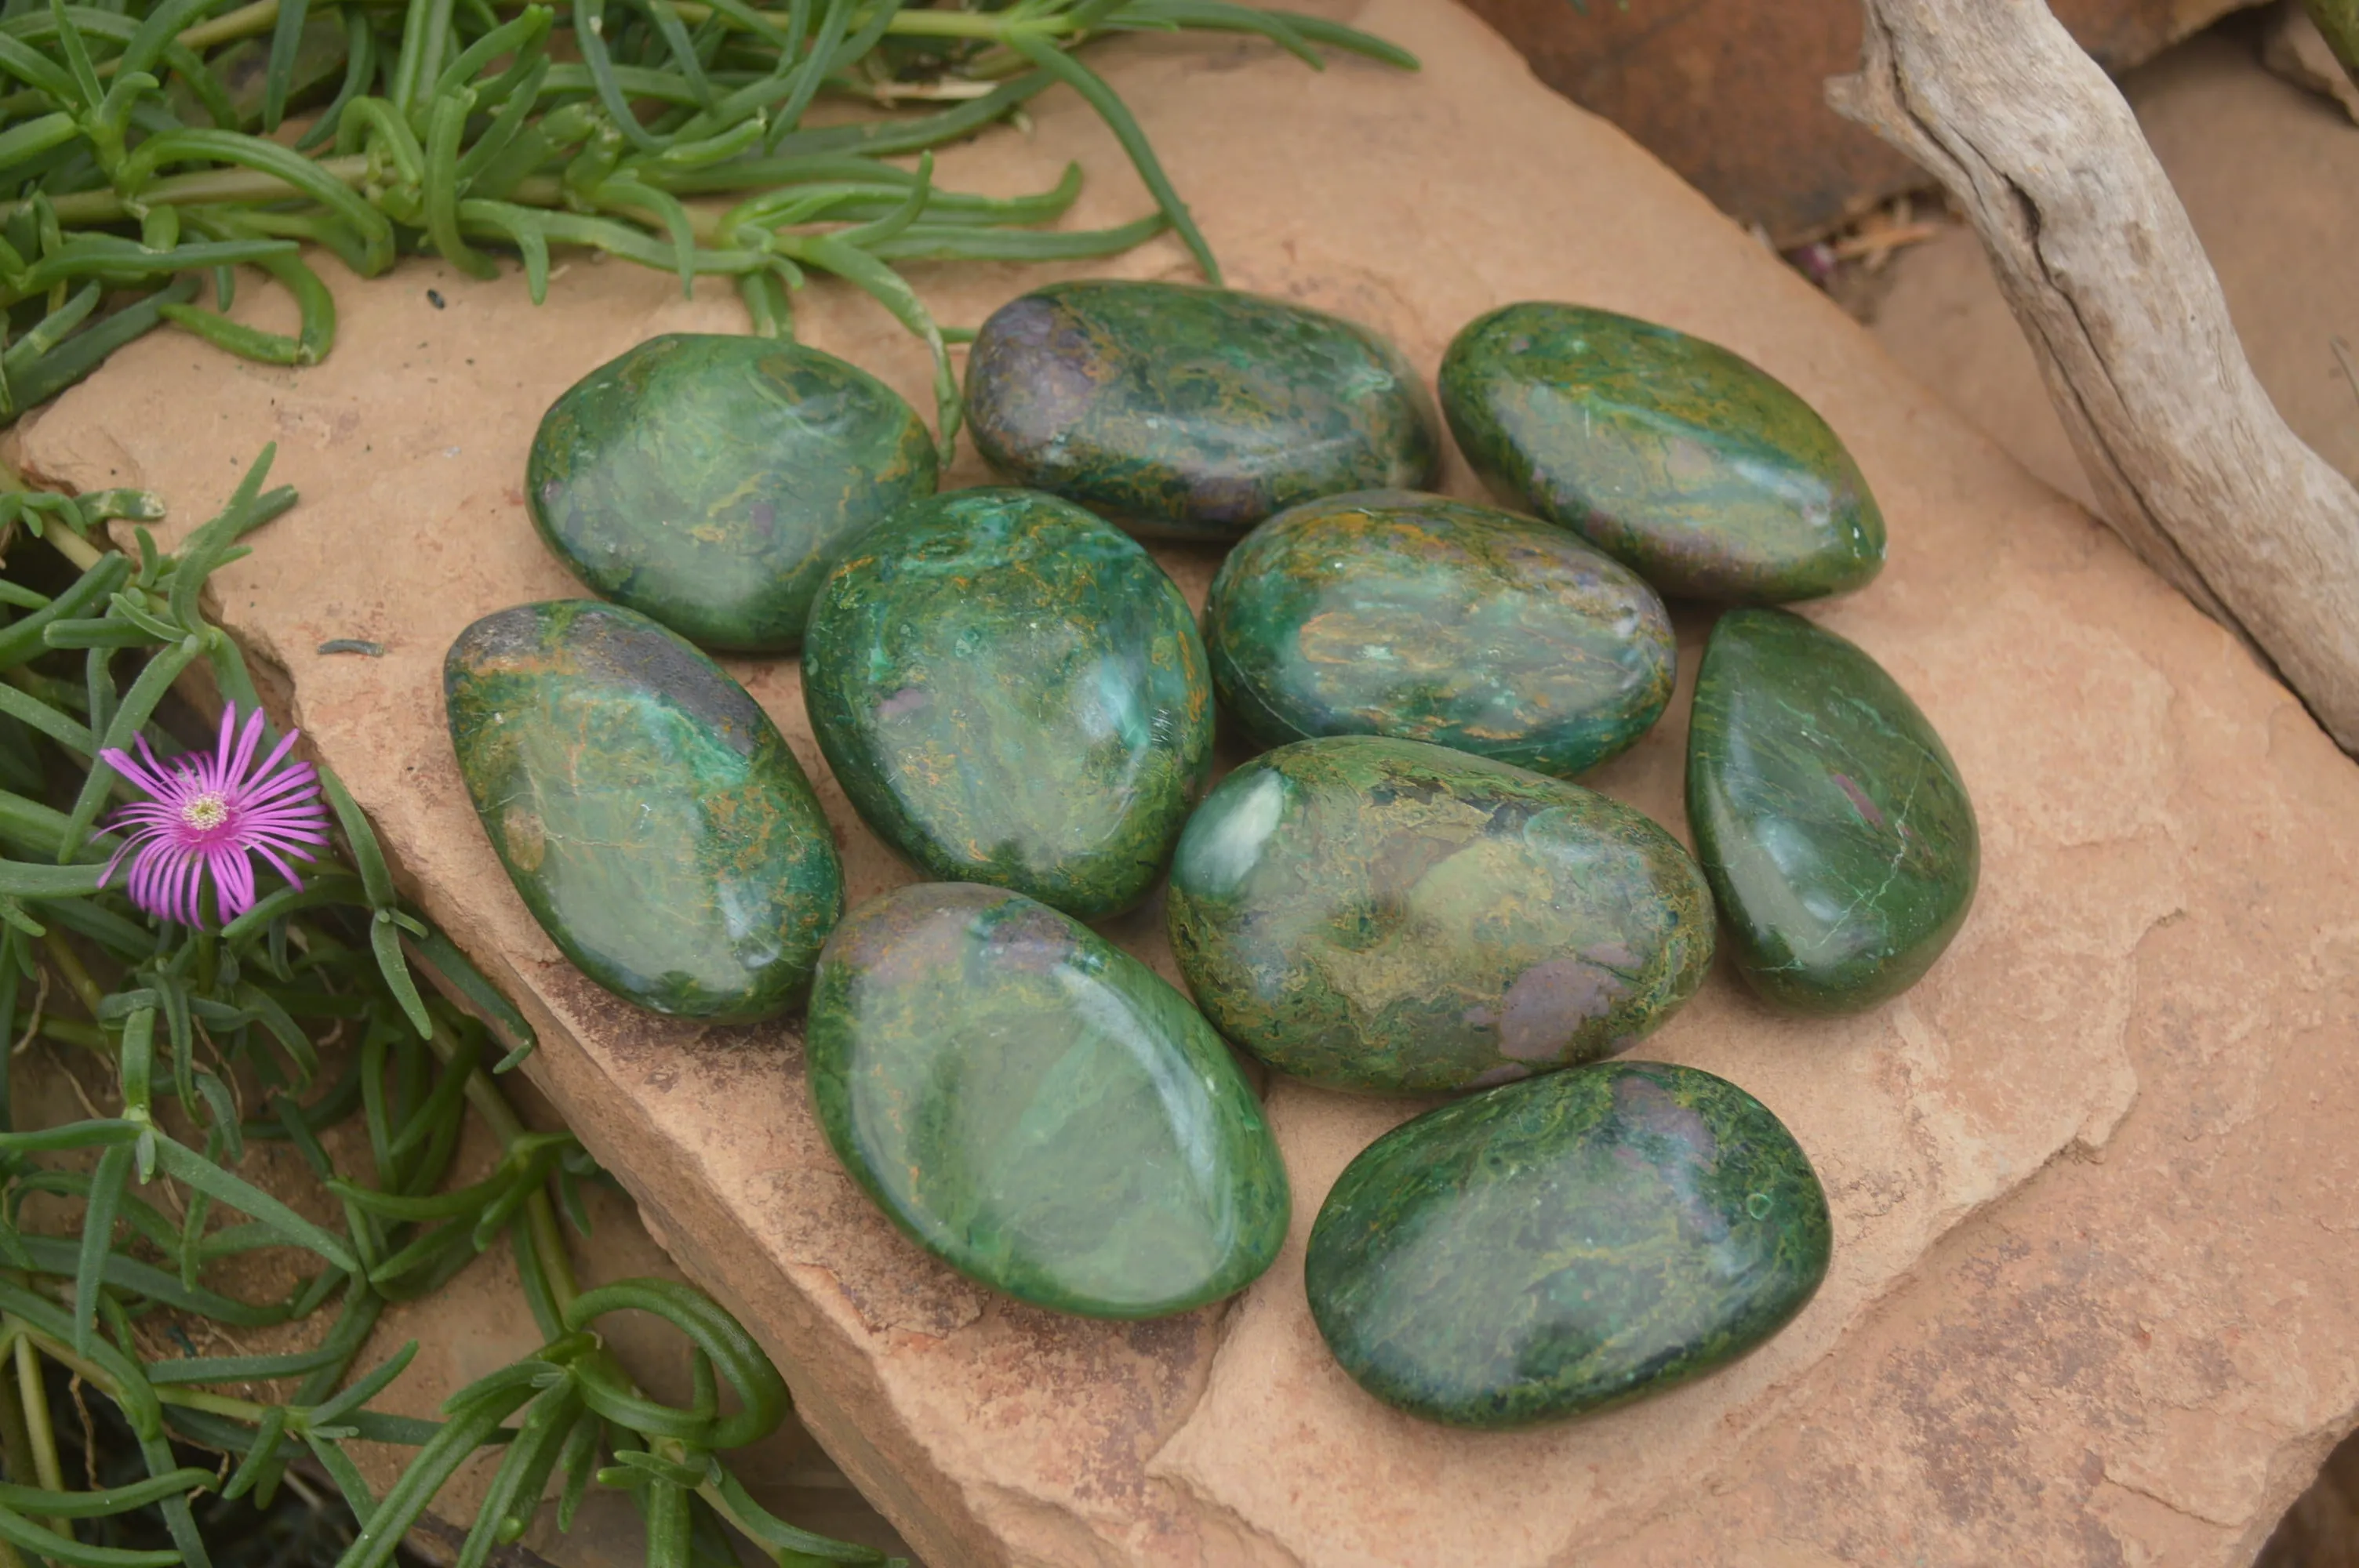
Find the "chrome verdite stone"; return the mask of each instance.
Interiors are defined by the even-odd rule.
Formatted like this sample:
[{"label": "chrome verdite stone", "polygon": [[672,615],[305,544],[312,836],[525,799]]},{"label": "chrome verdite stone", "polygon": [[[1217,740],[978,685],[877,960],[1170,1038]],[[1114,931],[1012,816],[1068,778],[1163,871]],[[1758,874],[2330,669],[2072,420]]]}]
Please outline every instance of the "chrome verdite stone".
[{"label": "chrome verdite stone", "polygon": [[1636,570],[1666,596],[1758,602],[1805,599],[1859,588],[1882,568],[1886,523],[1855,463],[1824,419],[1781,382],[1723,347],[1659,325],[1582,306],[1522,302],[1487,313],[1464,329],[1447,350],[1439,379],[1443,410],[1462,451],[1495,494],[1576,532]]},{"label": "chrome verdite stone", "polygon": [[1035,1305],[1095,1317],[1140,1318],[1175,1313],[1228,1296],[1264,1272],[1284,1242],[1290,1199],[1280,1155],[1255,1098],[1219,1036],[1168,982],[1075,921],[1018,893],[972,884],[919,884],[864,903],[843,921],[821,956],[806,1033],[810,1087],[818,1118],[844,1165],[908,1237],[962,1272]]},{"label": "chrome verdite stone", "polygon": [[1962,778],[1930,722],[1874,659],[1850,642],[1786,611],[1744,610],[1724,613],[1713,628],[1701,666],[1689,740],[1687,808],[1700,859],[1715,892],[1740,972],[1761,998],[1786,1011],[1823,1015],[1864,1010],[1899,994],[1926,974],[1964,923],[1979,881],[1978,826]]},{"label": "chrome verdite stone", "polygon": [[1635,574],[1558,526],[1437,495],[1373,491],[1306,503],[1266,522],[1228,555],[1212,586],[1204,619],[1207,647],[1220,705],[1264,746],[1321,735],[1370,733],[1430,741],[1561,777],[1575,775],[1628,747],[1658,718],[1673,691],[1677,647],[1662,600]]},{"label": "chrome verdite stone", "polygon": [[884,840],[930,878],[1006,885],[1084,919],[1114,914],[1138,903],[1160,874],[1188,811],[1201,794],[1212,754],[1212,703],[1204,652],[1190,611],[1177,587],[1136,542],[1083,509],[1036,492],[981,489],[954,492],[909,507],[859,540],[823,585],[810,618],[801,674],[812,730],[853,806]]},{"label": "chrome verdite stone", "polygon": [[1180,969],[1199,1004],[1223,1034],[1278,1070],[1326,1086],[1393,1093],[1437,1093],[1506,1081],[1617,1053],[1657,1027],[1701,985],[1713,950],[1713,910],[1700,870],[1675,838],[1639,812],[1582,786],[1427,743],[1362,735],[1310,740],[1272,751],[1230,773],[1187,824],[1166,898],[1169,932]]},{"label": "chrome verdite stone", "polygon": [[904,399],[863,370],[812,348],[744,335],[671,334],[647,341],[590,373],[558,399],[545,416],[528,456],[526,503],[547,546],[589,588],[713,649],[790,652],[800,639],[812,596],[840,546],[905,503],[934,492],[937,459],[931,438]]},{"label": "chrome verdite stone", "polygon": [[487,837],[529,911],[569,959],[608,991],[658,1012],[723,1022],[772,1017],[799,995],[842,906],[842,877],[832,833],[799,764],[767,716],[734,681],[689,643],[633,611],[584,599],[518,606],[479,620],[458,637],[444,661],[445,709],[460,770]]},{"label": "chrome verdite stone", "polygon": [[1005,305],[984,323],[971,353],[965,386],[970,428],[979,451],[1008,479],[1079,502],[1141,535],[1233,540],[1275,512],[1321,495],[1371,488],[1429,488],[1438,476],[1440,444],[1431,406],[1421,383],[1394,346],[1372,330],[1308,308],[1232,290],[1159,282],[1084,280],[1043,287]]},{"label": "chrome verdite stone", "polygon": [[1462,1098],[1407,1122],[1371,1144],[1344,1171],[1323,1203],[1309,1240],[1304,1281],[1314,1322],[1343,1368],[1373,1396],[1412,1415],[1461,1427],[1519,1428],[1609,1408],[1673,1387],[1734,1361],[1767,1339],[1801,1311],[1824,1277],[1832,1253],[1830,1213],[1810,1162],[1777,1118],[1738,1087],[1701,1070],[1659,1063],[1618,1061],[1578,1067]]}]

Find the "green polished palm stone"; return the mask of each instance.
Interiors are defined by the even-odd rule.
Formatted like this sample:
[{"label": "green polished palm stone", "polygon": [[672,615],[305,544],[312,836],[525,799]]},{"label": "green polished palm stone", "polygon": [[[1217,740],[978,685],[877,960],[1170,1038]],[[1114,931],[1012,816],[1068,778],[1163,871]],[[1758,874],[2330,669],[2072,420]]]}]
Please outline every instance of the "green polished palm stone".
[{"label": "green polished palm stone", "polygon": [[1740,972],[1766,1001],[1792,1011],[1822,1015],[1861,1011],[1897,995],[1924,976],[1964,923],[1978,881],[1977,823],[1961,775],[1930,723],[1875,660],[1846,640],[1786,611],[1736,610],[1721,616],[1701,660],[1689,739],[1686,806],[1701,860],[1716,893]]},{"label": "green polished palm stone", "polygon": [[1276,1069],[1327,1087],[1418,1095],[1496,1084],[1618,1053],[1659,1025],[1696,990],[1710,965],[1715,921],[1703,876],[1678,840],[1637,811],[1580,785],[1428,743],[1364,735],[1309,740],[1269,752],[1230,773],[1189,821],[1174,859],[1166,914],[1177,962],[1200,1006],[1223,1033]]},{"label": "green polished palm stone", "polygon": [[1134,539],[1084,510],[1049,495],[1010,488],[956,491],[911,506],[858,541],[826,580],[815,603],[804,649],[803,686],[813,732],[851,803],[879,837],[929,878],[1006,886],[1084,919],[1114,914],[1140,902],[1158,876],[1210,768],[1213,708],[1204,652],[1191,612],[1176,585]]},{"label": "green polished palm stone", "polygon": [[1011,481],[1076,501],[1142,535],[1233,540],[1274,513],[1317,496],[1366,488],[1429,488],[1440,472],[1437,425],[1421,382],[1390,341],[1362,325],[1298,305],[1220,288],[1150,281],[1083,280],[1050,286],[1014,299],[985,320],[973,347],[964,387],[971,430],[979,451]]},{"label": "green polished palm stone", "polygon": [[1322,735],[1367,733],[1425,741],[1567,778],[1627,748],[1659,717],[1673,690],[1677,653],[1669,619],[1658,594],[1636,575],[1558,526],[1436,495],[1372,491],[1306,503],[1266,521],[1228,555],[1210,589],[1204,631],[1218,701],[1263,746]]},{"label": "green polished palm stone", "polygon": [[590,373],[559,398],[544,416],[527,459],[527,505],[546,544],[587,587],[713,649],[790,652],[801,637],[810,601],[838,547],[900,506],[935,492],[935,446],[910,406],[883,383],[832,355],[788,342],[741,335],[669,334],[645,341]]},{"label": "green polished palm stone", "polygon": [[1619,1061],[1578,1067],[1456,1100],[1400,1125],[1357,1155],[1330,1191],[1312,1228],[1305,1265],[1306,1294],[1317,1326],[1345,1371],[1377,1400],[1418,1417],[1460,1427],[1509,1430],[1599,1411],[1661,1391],[1732,1362],[1772,1336],[1804,1307],[1826,1274],[1832,1252],[1831,1215],[1809,1159],[1779,1119],[1741,1087],[1698,1069],[1654,1062]]},{"label": "green polished palm stone", "polygon": [[1285,1238],[1291,1198],[1279,1152],[1255,1097],[1224,1044],[1183,997],[1146,966],[1064,914],[1002,888],[940,883],[904,887],[854,909],[826,945],[814,983],[807,1034],[810,1089],[818,1119],[844,1165],[905,1234],[959,1271],[1027,1303],[1095,1318],[1151,1318],[1213,1302],[1242,1289],[1266,1270]]},{"label": "green polished palm stone", "polygon": [[657,1012],[724,1022],[775,1016],[800,994],[842,906],[842,881],[832,832],[799,763],[763,709],[705,654],[643,614],[586,599],[516,606],[479,620],[459,636],[444,661],[445,709],[460,770],[486,835],[527,908],[569,960],[608,991]]},{"label": "green polished palm stone", "polygon": [[1886,523],[1855,462],[1825,421],[1789,388],[1729,350],[1669,328],[1591,308],[1525,302],[1493,310],[1464,328],[1446,351],[1440,376],[1440,403],[1456,440],[1495,494],[1580,534],[1637,571],[1665,595],[1742,602],[1784,602],[1858,589],[1882,568]]}]

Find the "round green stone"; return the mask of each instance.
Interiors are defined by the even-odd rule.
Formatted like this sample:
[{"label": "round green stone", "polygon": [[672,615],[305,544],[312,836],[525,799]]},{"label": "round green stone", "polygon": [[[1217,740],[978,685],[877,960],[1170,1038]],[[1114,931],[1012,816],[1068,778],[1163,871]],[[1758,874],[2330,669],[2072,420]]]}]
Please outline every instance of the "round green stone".
[{"label": "round green stone", "polygon": [[1498,308],[1467,326],[1446,351],[1440,379],[1442,410],[1469,462],[1498,495],[1580,534],[1636,570],[1667,596],[1756,602],[1799,600],[1858,588],[1880,571],[1886,544],[1884,519],[1858,468],[1827,423],[1789,388],[1729,350],[1674,330],[1605,311],[1563,304],[1523,303]]},{"label": "round green stone", "polygon": [[1004,885],[1085,919],[1113,914],[1139,903],[1160,873],[1188,811],[1201,794],[1212,754],[1212,705],[1203,648],[1185,598],[1139,544],[1087,512],[1049,496],[1015,489],[960,490],[914,505],[859,540],[827,579],[815,604],[804,648],[803,687],[814,734],[851,803],[879,837],[930,878]]},{"label": "round green stone", "polygon": [[1439,475],[1439,439],[1424,386],[1393,344],[1365,327],[1303,307],[1229,290],[1169,283],[1095,280],[1060,284],[1017,297],[985,320],[971,353],[964,395],[977,449],[1011,480],[1082,503],[1139,534],[1233,540],[1275,512],[1321,495],[1373,488],[1429,488]]},{"label": "round green stone", "polygon": [[801,636],[811,599],[837,548],[901,505],[935,491],[936,449],[914,412],[892,389],[853,366],[814,349],[742,335],[672,334],[641,343],[575,384],[545,415],[527,459],[527,503],[549,549],[589,588],[712,648],[756,652],[791,652]]},{"label": "round green stone", "polygon": [[1222,1033],[1277,1069],[1320,1084],[1380,1092],[1432,1093],[1499,1083],[1619,1052],[1658,1026],[1700,986],[1713,951],[1713,910],[1700,870],[1676,840],[1640,813],[1582,786],[1428,743],[1352,735],[1307,741],[1270,752],[1231,773],[1190,819],[1177,849],[1166,908],[1178,964],[1200,1005]]},{"label": "round green stone", "polygon": [[1924,976],[1964,923],[1978,881],[1978,827],[1962,779],[1938,735],[1910,698],[1868,654],[1848,641],[1786,611],[1736,610],[1720,617],[1701,661],[1689,741],[1686,807],[1701,859],[1725,916],[1740,973],[1766,1000],[1791,1011],[1823,1015],[1864,1010],[1900,993]]},{"label": "round green stone", "polygon": [[1228,1296],[1258,1277],[1277,1256],[1288,1228],[1289,1192],[1279,1152],[1253,1094],[1222,1041],[1178,992],[1142,964],[1066,916],[1016,893],[970,884],[923,884],[901,889],[855,909],[826,946],[814,985],[807,1034],[810,1087],[818,1118],[842,1162],[892,1219],[919,1245],[962,1272],[1027,1303],[1088,1316],[1136,1319],[1175,1313]]},{"label": "round green stone", "polygon": [[1304,1279],[1313,1319],[1341,1364],[1374,1397],[1418,1417],[1467,1428],[1510,1429],[1599,1411],[1662,1390],[1731,1362],[1764,1342],[1799,1314],[1826,1274],[1832,1250],[1831,1220],[1821,1185],[1805,1154],[1777,1118],[1741,1088],[1707,1072],[1656,1062],[1615,1062],[1581,1067],[1460,1099],[1405,1123],[1367,1147],[1344,1171],[1322,1205],[1309,1243]]},{"label": "round green stone", "polygon": [[447,718],[461,773],[490,841],[527,906],[568,959],[608,991],[658,1012],[729,1022],[779,1013],[801,990],[842,906],[842,877],[832,832],[797,761],[765,712],[703,653],[637,612],[592,600],[520,605],[478,620],[454,642],[443,666]]},{"label": "round green stone", "polygon": [[1228,555],[1211,589],[1204,630],[1217,698],[1259,744],[1275,745],[1318,735],[1369,733],[1427,741],[1558,776],[1572,776],[1628,747],[1658,718],[1673,691],[1677,647],[1662,600],[1636,575],[1559,527],[1434,495],[1377,491],[1304,503],[1265,523]]}]

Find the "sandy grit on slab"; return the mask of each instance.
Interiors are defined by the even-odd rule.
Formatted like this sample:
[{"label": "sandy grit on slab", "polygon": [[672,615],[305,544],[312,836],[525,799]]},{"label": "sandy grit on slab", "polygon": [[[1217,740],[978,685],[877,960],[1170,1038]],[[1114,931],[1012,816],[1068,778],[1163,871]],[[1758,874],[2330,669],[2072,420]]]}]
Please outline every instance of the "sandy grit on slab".
[{"label": "sandy grit on slab", "polygon": [[[1301,1299],[1301,1244],[1320,1197],[1348,1158],[1407,1108],[1279,1083],[1268,1098],[1297,1192],[1295,1235],[1271,1273],[1228,1308],[1129,1326],[1066,1321],[987,1296],[903,1243],[836,1168],[808,1113],[794,1028],[695,1029],[635,1012],[580,979],[530,922],[474,824],[442,730],[439,662],[458,630],[493,608],[579,590],[534,538],[518,486],[538,413],[580,373],[655,331],[742,327],[734,297],[578,260],[538,311],[515,279],[479,285],[423,263],[369,287],[336,278],[343,335],[326,364],[299,373],[243,365],[172,334],[144,341],[38,423],[25,444],[33,469],[64,483],[153,486],[182,529],[206,515],[266,438],[305,500],[219,580],[225,622],[288,676],[289,712],[375,815],[408,888],[543,1029],[532,1071],[686,1267],[741,1312],[781,1362],[813,1429],[936,1568],[965,1563],[1409,1564],[1868,1560],[2240,1563],[2359,1406],[2359,1254],[2347,1238],[2347,1138],[2359,1086],[2339,1065],[2359,1014],[2359,776],[2288,695],[2079,511],[2038,485],[1898,373],[1854,325],[1613,129],[1553,97],[1470,17],[1430,2],[1374,0],[1351,18],[1421,53],[1421,77],[1345,60],[1321,76],[1252,45],[1147,39],[1103,55],[1241,286],[1307,300],[1389,330],[1428,375],[1459,324],[1516,297],[1571,298],[1660,319],[1727,343],[1794,384],[1849,442],[1891,520],[1891,566],[1875,585],[1812,613],[1878,655],[1940,727],[1976,797],[1985,849],[1981,904],[1951,954],[1908,998],[1854,1021],[1792,1022],[1761,1012],[1725,969],[1644,1051],[1739,1081],[1788,1123],[1827,1181],[1838,1251],[1826,1288],[1787,1334],[1736,1368],[1657,1400],[1553,1431],[1488,1436],[1425,1427],[1375,1405],[1323,1354]],[[1110,139],[1076,102],[1050,95],[1028,135],[998,131],[939,160],[948,188],[1040,189],[1073,157],[1091,176],[1077,222],[1127,219],[1143,200]],[[855,900],[911,879],[853,819],[810,741],[793,663],[733,662],[821,784]],[[923,357],[865,300],[824,285],[803,296],[803,334],[928,403]],[[1686,697],[1704,622],[1686,621],[1681,694],[1658,731],[1591,781],[1677,827]],[[1045,273],[1006,267],[920,276],[943,319],[966,326]],[[1187,276],[1177,247],[1162,242],[1106,268],[1125,276]],[[1151,912],[1109,930],[1169,975]],[[1163,556],[1199,604],[1213,557]],[[381,660],[315,651],[339,637],[383,643]]]}]

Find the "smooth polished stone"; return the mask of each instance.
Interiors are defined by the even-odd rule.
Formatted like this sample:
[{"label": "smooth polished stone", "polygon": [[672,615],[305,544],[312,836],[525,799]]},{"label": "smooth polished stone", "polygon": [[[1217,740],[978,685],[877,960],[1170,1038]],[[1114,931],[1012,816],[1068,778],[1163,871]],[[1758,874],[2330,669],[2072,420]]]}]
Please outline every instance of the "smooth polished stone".
[{"label": "smooth polished stone", "polygon": [[1577,532],[1634,568],[1666,595],[1746,602],[1790,601],[1856,589],[1876,576],[1885,559],[1886,524],[1861,472],[1837,436],[1804,400],[1756,366],[1716,344],[1655,324],[1580,306],[1527,302],[1501,308],[1470,323],[1447,350],[1440,378],[1442,406],[1462,450],[1495,493]]},{"label": "smooth polished stone", "polygon": [[1663,1390],[1731,1362],[1771,1337],[1803,1308],[1825,1275],[1832,1249],[1829,1209],[1810,1161],[1779,1119],[1739,1087],[1698,1069],[1651,1062],[1614,1062],[1581,1067],[1460,1099],[1405,1123],[1364,1150],[1332,1186],[1312,1227],[1304,1272],[1309,1303],[1320,1331],[1345,1370],[1376,1399],[1421,1418],[1467,1428],[1512,1429],[1603,1410]]},{"label": "smooth polished stone", "polygon": [[1373,330],[1308,308],[1234,291],[1173,283],[1095,280],[1057,284],[1014,299],[985,320],[972,351],[965,385],[970,427],[979,451],[1010,480],[1082,503],[1139,534],[1233,540],[1277,511],[1321,495],[1376,487],[1429,488],[1439,475],[1439,435],[1423,385],[1395,347]]},{"label": "smooth polished stone", "polygon": [[958,1271],[1027,1303],[1088,1316],[1136,1319],[1175,1313],[1230,1295],[1257,1277],[1276,1257],[1287,1231],[1290,1196],[1280,1154],[1255,1097],[1220,1038],[1180,994],[1144,965],[1068,917],[1019,894],[975,884],[907,886],[858,907],[842,925],[821,956],[806,1032],[810,1086],[818,1118],[845,1166],[907,1235]]},{"label": "smooth polished stone", "polygon": [[1557,526],[1431,494],[1373,491],[1303,503],[1268,520],[1229,554],[1212,585],[1204,622],[1218,702],[1265,747],[1320,735],[1369,733],[1430,741],[1563,778],[1574,775],[1630,746],[1659,716],[1671,695],[1677,665],[1673,631],[1660,598],[1633,573]]},{"label": "smooth polished stone", "polygon": [[1660,1024],[1701,983],[1713,950],[1713,910],[1701,873],[1679,842],[1639,812],[1579,785],[1423,742],[1351,735],[1307,741],[1270,752],[1231,773],[1189,822],[1176,854],[1166,906],[1174,954],[1199,1004],[1223,1033],[1278,1070],[1326,1086],[1394,1093],[1430,1093],[1495,1084],[1617,1053]]},{"label": "smooth polished stone", "polygon": [[1099,918],[1136,905],[1159,875],[1188,811],[1201,795],[1211,758],[1213,711],[1204,652],[1190,611],[1178,588],[1136,542],[1080,507],[1035,492],[985,488],[951,492],[914,505],[860,540],[821,587],[803,653],[804,693],[815,736],[853,806],[884,840],[930,878],[1006,886],[1082,918]]},{"label": "smooth polished stone", "polygon": [[842,882],[833,836],[801,768],[766,715],[731,677],[685,641],[635,611],[585,599],[516,606],[477,621],[454,642],[443,666],[446,711],[460,770],[490,841],[529,911],[569,959],[605,989],[658,1013],[744,1022],[776,1015],[803,990],[822,943],[842,910]]},{"label": "smooth polished stone", "polygon": [[861,369],[812,348],[745,335],[669,334],[643,342],[579,381],[547,411],[528,456],[526,498],[535,524],[549,548],[587,587],[712,648],[760,652],[790,652],[800,639],[810,600],[838,546],[908,502],[934,493],[937,462],[933,440],[904,399]]},{"label": "smooth polished stone", "polygon": [[1900,993],[1926,974],[1964,923],[1978,881],[1977,823],[1962,782],[1939,736],[1909,697],[1870,656],[1850,642],[1787,611],[1743,609],[1720,617],[1702,658],[1689,739],[1686,806],[1700,856],[1724,915],[1740,972],[1766,1001],[1798,1013],[1830,1014],[1864,1010]]}]

